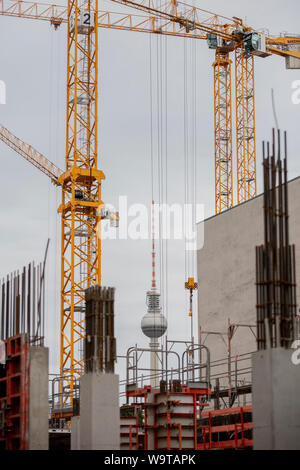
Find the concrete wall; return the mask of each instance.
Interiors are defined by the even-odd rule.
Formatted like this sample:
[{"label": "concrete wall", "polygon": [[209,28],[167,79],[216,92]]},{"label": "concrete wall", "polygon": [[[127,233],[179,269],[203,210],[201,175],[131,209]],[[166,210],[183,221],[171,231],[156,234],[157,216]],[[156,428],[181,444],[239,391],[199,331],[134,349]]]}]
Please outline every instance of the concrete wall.
[{"label": "concrete wall", "polygon": [[30,371],[29,384],[29,450],[48,450],[49,443],[48,430],[48,360],[49,352],[48,348],[31,346],[29,350]]},{"label": "concrete wall", "polygon": [[[204,222],[204,247],[198,251],[198,279],[199,283],[198,298],[198,321],[203,330],[226,332],[229,317],[232,323],[255,324],[256,320],[255,254],[255,246],[263,243],[263,197],[260,196],[248,202],[209,219]],[[290,235],[291,243],[296,243],[297,284],[300,285],[300,177],[289,183]],[[239,328],[232,341],[232,355],[241,354],[256,350],[256,341],[250,330],[246,328]],[[228,350],[221,337],[214,335],[206,338],[205,344],[211,349],[212,361],[226,356]],[[298,306],[300,303],[298,288]],[[206,335],[201,335],[204,340]],[[199,226],[199,232],[203,228]]]}]

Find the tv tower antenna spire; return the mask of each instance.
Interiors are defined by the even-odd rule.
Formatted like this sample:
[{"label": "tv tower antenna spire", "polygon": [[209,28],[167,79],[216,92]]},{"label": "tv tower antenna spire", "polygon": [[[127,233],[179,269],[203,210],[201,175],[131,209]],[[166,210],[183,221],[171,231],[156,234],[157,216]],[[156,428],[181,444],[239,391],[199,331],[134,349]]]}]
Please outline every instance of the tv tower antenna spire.
[{"label": "tv tower antenna spire", "polygon": [[155,293],[156,293],[156,258],[155,239],[155,222],[154,213],[155,205],[153,200],[152,203],[152,292]]}]

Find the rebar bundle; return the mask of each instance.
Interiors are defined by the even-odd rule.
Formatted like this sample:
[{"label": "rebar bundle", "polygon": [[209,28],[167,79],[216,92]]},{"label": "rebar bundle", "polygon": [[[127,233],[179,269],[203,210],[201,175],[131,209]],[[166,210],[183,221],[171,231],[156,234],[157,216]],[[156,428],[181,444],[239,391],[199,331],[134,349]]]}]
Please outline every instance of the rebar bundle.
[{"label": "rebar bundle", "polygon": [[278,129],[277,134],[277,139],[273,128],[272,144],[263,142],[264,195],[264,245],[256,247],[256,275],[257,297],[257,337],[258,349],[277,348],[289,348],[294,339],[296,312],[296,280],[295,257],[295,246],[289,244],[289,221],[288,198],[287,167],[287,136],[284,132],[284,158],[281,160],[281,135]]},{"label": "rebar bundle", "polygon": [[86,316],[85,318],[86,324],[85,348],[84,352],[85,372],[97,372],[114,373],[114,365],[116,358],[116,341],[114,335],[114,300],[115,288],[109,288],[97,286],[93,286],[85,290],[86,310]]},{"label": "rebar bundle", "polygon": [[44,303],[45,295],[44,268],[44,263],[40,263],[36,267],[34,261],[26,267],[24,266],[21,272],[17,271],[9,274],[0,283],[0,339],[5,340],[20,334],[25,334],[30,342],[39,345],[43,345],[44,329],[44,315],[45,307]]}]

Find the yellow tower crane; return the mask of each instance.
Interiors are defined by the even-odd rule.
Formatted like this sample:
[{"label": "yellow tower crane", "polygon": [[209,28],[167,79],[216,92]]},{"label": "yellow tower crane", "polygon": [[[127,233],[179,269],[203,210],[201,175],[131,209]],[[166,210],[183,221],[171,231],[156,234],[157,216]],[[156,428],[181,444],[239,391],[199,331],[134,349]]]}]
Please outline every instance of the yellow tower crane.
[{"label": "yellow tower crane", "polygon": [[215,173],[215,212],[218,214],[234,205],[233,174],[233,133],[231,52],[234,54],[235,68],[235,105],[236,155],[237,181],[236,185],[237,205],[256,196],[257,192],[256,167],[255,91],[254,80],[255,76],[254,61],[255,56],[265,58],[273,54],[287,58],[287,67],[300,68],[300,61],[293,61],[289,63],[288,59],[300,59],[300,36],[290,36],[272,37],[245,25],[241,19],[236,17],[229,18],[174,0],[170,0],[158,6],[155,1],[147,2],[143,0],[112,0],[113,2],[128,6],[157,16],[166,20],[185,25],[187,31],[193,34],[200,32],[208,42],[209,47],[215,50],[214,75]]},{"label": "yellow tower crane", "polygon": [[[237,199],[240,203],[256,195],[255,113],[254,100],[254,55],[265,57],[275,54],[300,60],[299,44],[300,38],[284,37],[274,39],[245,26],[239,18],[229,18],[173,0],[165,3],[123,0],[111,0],[117,3],[146,12],[147,16],[98,11],[98,0],[68,0],[68,6],[19,1],[0,0],[0,15],[49,21],[56,28],[66,22],[68,26],[67,49],[66,164],[63,172],[59,174],[57,181],[62,188],[62,200],[59,210],[61,217],[61,300],[60,363],[61,373],[67,380],[72,393],[74,378],[81,374],[83,367],[80,344],[85,334],[83,309],[84,289],[93,284],[101,284],[101,235],[99,230],[101,219],[106,216],[102,213],[101,183],[105,175],[98,168],[98,99],[98,27],[152,33],[207,40],[210,48],[215,49],[214,77],[215,147],[215,205],[217,214],[233,205],[232,137],[232,115],[231,52],[235,52],[237,168]],[[8,140],[1,139],[18,151],[17,147],[13,147]],[[26,158],[34,164],[34,159]]]},{"label": "yellow tower crane", "polygon": [[[110,28],[183,37],[191,37],[185,23],[168,20],[161,24],[160,18],[98,11],[98,2],[68,1],[68,7],[30,2],[0,0],[0,15],[49,21],[57,29],[62,23],[68,23],[67,99],[66,125],[67,129],[66,156],[66,166],[64,172],[60,171],[56,183],[62,187],[62,202],[59,208],[61,215],[61,314],[60,341],[60,365],[61,375],[67,379],[68,396],[72,396],[74,379],[83,372],[83,360],[79,346],[85,335],[84,320],[84,290],[91,285],[101,283],[101,248],[100,223],[102,216],[101,182],[104,178],[103,172],[98,169],[97,138],[98,46],[98,27]],[[10,140],[1,139],[45,173],[49,161],[35,150],[35,158],[30,158],[29,147],[11,134]],[[29,151],[20,152],[11,142],[16,141]],[[204,34],[191,36],[205,39]]]}]

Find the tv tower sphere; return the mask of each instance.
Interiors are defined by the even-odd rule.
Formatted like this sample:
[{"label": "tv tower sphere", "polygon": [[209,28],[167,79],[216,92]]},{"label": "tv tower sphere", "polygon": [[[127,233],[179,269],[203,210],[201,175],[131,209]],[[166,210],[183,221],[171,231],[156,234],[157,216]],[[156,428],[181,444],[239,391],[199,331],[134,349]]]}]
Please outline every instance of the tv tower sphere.
[{"label": "tv tower sphere", "polygon": [[152,339],[159,338],[164,335],[167,329],[167,321],[165,317],[161,312],[160,301],[160,294],[153,292],[147,292],[147,302],[148,310],[146,315],[142,319],[141,324],[141,328],[144,334],[148,337]]}]

